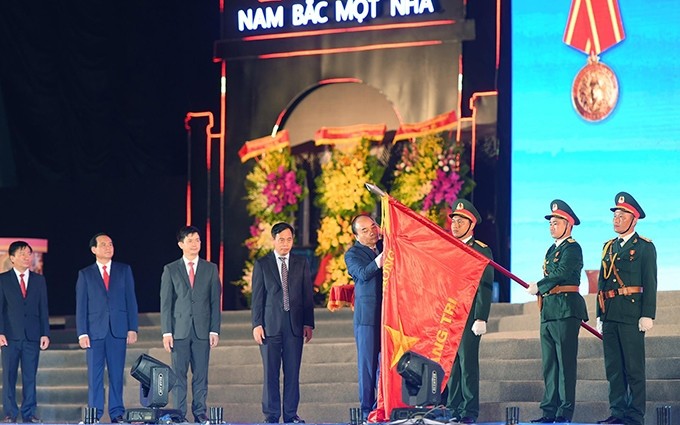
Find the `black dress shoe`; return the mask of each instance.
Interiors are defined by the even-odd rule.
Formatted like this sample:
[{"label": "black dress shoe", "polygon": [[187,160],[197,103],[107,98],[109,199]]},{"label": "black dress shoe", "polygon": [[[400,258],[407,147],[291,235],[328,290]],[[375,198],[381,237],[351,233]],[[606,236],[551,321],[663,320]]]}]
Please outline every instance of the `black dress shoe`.
[{"label": "black dress shoe", "polygon": [[571,421],[571,420],[566,418],[562,416],[557,416],[554,421],[556,423],[570,423]]},{"label": "black dress shoe", "polygon": [[532,423],[553,423],[555,422],[555,418],[550,418],[543,416],[545,417],[543,417],[529,421]]},{"label": "black dress shoe", "polygon": [[599,424],[624,424],[624,423],[623,419],[612,416],[608,417],[609,418],[596,422]]},{"label": "black dress shoe", "polygon": [[269,417],[265,417],[264,422],[265,423],[277,423],[279,422],[278,418]]},{"label": "black dress shoe", "polygon": [[284,423],[292,423],[296,424],[305,423],[305,421],[298,416],[297,415],[295,416],[290,418],[286,420],[284,420]]},{"label": "black dress shoe", "polygon": [[37,417],[33,415],[28,416],[23,418],[23,423],[32,423],[36,424],[41,423],[43,422]]},{"label": "black dress shoe", "polygon": [[122,415],[119,415],[111,419],[111,423],[117,424],[121,424],[126,423],[125,420]]},{"label": "black dress shoe", "polygon": [[3,423],[16,423],[16,418],[14,417],[9,416],[5,416],[3,420]]},{"label": "black dress shoe", "polygon": [[209,418],[204,414],[200,414],[196,416],[195,417],[195,423],[205,424],[210,422]]}]

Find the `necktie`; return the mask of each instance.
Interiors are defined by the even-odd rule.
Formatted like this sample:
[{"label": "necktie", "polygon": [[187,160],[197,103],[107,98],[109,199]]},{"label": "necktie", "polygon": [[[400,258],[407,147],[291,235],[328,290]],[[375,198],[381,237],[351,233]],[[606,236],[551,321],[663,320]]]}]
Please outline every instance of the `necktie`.
[{"label": "necktie", "polygon": [[106,290],[108,291],[109,287],[109,283],[110,279],[109,273],[107,271],[107,266],[102,266],[102,271],[103,269],[102,275]]},{"label": "necktie", "polygon": [[614,243],[613,252],[616,254],[618,254],[621,250],[624,239],[622,238],[618,238]]},{"label": "necktie", "polygon": [[192,288],[193,288],[195,279],[195,275],[194,264],[193,262],[188,262],[189,268],[189,281]]},{"label": "necktie", "polygon": [[283,294],[283,307],[284,311],[289,311],[290,309],[289,289],[288,286],[288,269],[284,257],[278,257],[282,262],[281,271],[281,275]]},{"label": "necktie", "polygon": [[24,274],[22,273],[18,276],[20,276],[20,287],[22,294],[23,298],[26,298],[27,291],[26,286],[26,284],[24,280]]}]

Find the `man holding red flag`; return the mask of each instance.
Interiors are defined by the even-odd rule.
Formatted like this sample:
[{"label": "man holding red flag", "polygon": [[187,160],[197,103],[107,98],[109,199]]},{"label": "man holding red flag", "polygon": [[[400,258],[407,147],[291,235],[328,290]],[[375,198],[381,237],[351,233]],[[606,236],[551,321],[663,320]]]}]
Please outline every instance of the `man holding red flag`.
[{"label": "man holding red flag", "polygon": [[[475,423],[479,414],[479,347],[481,336],[486,333],[486,324],[490,311],[492,288],[494,274],[492,266],[488,265],[484,270],[463,332],[462,337],[448,382],[448,399],[445,404],[451,411],[453,420],[463,423]],[[493,258],[491,250],[487,245],[475,239],[473,232],[476,225],[482,222],[481,216],[472,203],[464,199],[457,199],[452,205],[453,212],[449,215],[452,220],[451,227],[453,236],[476,251],[489,258]]]},{"label": "man holding red flag", "polygon": [[[409,350],[437,362],[446,372],[451,369],[481,276],[490,260],[461,242],[430,221],[414,212],[387,195],[382,195],[382,222],[384,240],[383,259],[383,300],[380,377],[377,408],[369,417],[370,422],[386,422],[395,407],[404,407],[401,394],[401,379],[396,370],[396,365],[403,354]],[[441,382],[445,384],[448,378],[448,373]]]}]

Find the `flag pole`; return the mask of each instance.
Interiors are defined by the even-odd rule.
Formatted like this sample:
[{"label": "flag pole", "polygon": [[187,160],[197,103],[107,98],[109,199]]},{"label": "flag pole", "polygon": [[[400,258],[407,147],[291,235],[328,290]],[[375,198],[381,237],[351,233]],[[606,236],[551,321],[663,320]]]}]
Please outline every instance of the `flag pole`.
[{"label": "flag pole", "polygon": [[[525,288],[529,288],[529,284],[520,278],[509,271],[499,264],[492,260],[489,260],[489,265],[490,265],[499,272],[509,278]],[[371,183],[365,183],[365,187],[372,193],[378,196],[382,197],[388,194],[376,185]],[[582,321],[580,326],[582,327],[595,336],[600,339],[602,339],[602,335],[594,328],[586,323]]]}]

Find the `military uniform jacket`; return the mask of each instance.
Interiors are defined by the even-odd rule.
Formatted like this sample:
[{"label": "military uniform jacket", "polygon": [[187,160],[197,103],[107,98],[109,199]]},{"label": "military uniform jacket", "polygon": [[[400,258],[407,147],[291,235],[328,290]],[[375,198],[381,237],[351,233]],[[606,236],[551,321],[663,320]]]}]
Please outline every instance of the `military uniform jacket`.
[{"label": "military uniform jacket", "polygon": [[606,242],[603,249],[601,266],[598,283],[598,290],[603,291],[618,289],[623,286],[631,287],[638,286],[643,287],[643,292],[626,295],[620,295],[604,300],[605,312],[602,312],[598,302],[597,309],[597,315],[604,321],[611,321],[630,324],[637,324],[640,317],[655,318],[657,283],[657,273],[656,250],[654,244],[649,240],[634,233],[616,254],[615,245],[617,238]]},{"label": "military uniform jacket", "polygon": [[[472,305],[469,317],[475,320],[479,320],[488,321],[488,318],[490,310],[492,290],[494,275],[494,270],[491,265],[487,265],[482,275],[475,298]],[[485,244],[472,237],[466,244],[486,257],[493,260],[492,250]]]},{"label": "military uniform jacket", "polygon": [[[537,284],[540,294],[548,294],[550,290],[559,285],[571,286],[580,284],[580,277],[583,264],[583,259],[581,247],[573,238],[567,238],[557,246],[553,243],[546,253],[543,267],[544,278],[538,281]],[[587,308],[583,297],[577,292],[569,292],[543,296],[543,307],[541,313],[541,322],[574,317],[586,321],[588,320]]]}]

